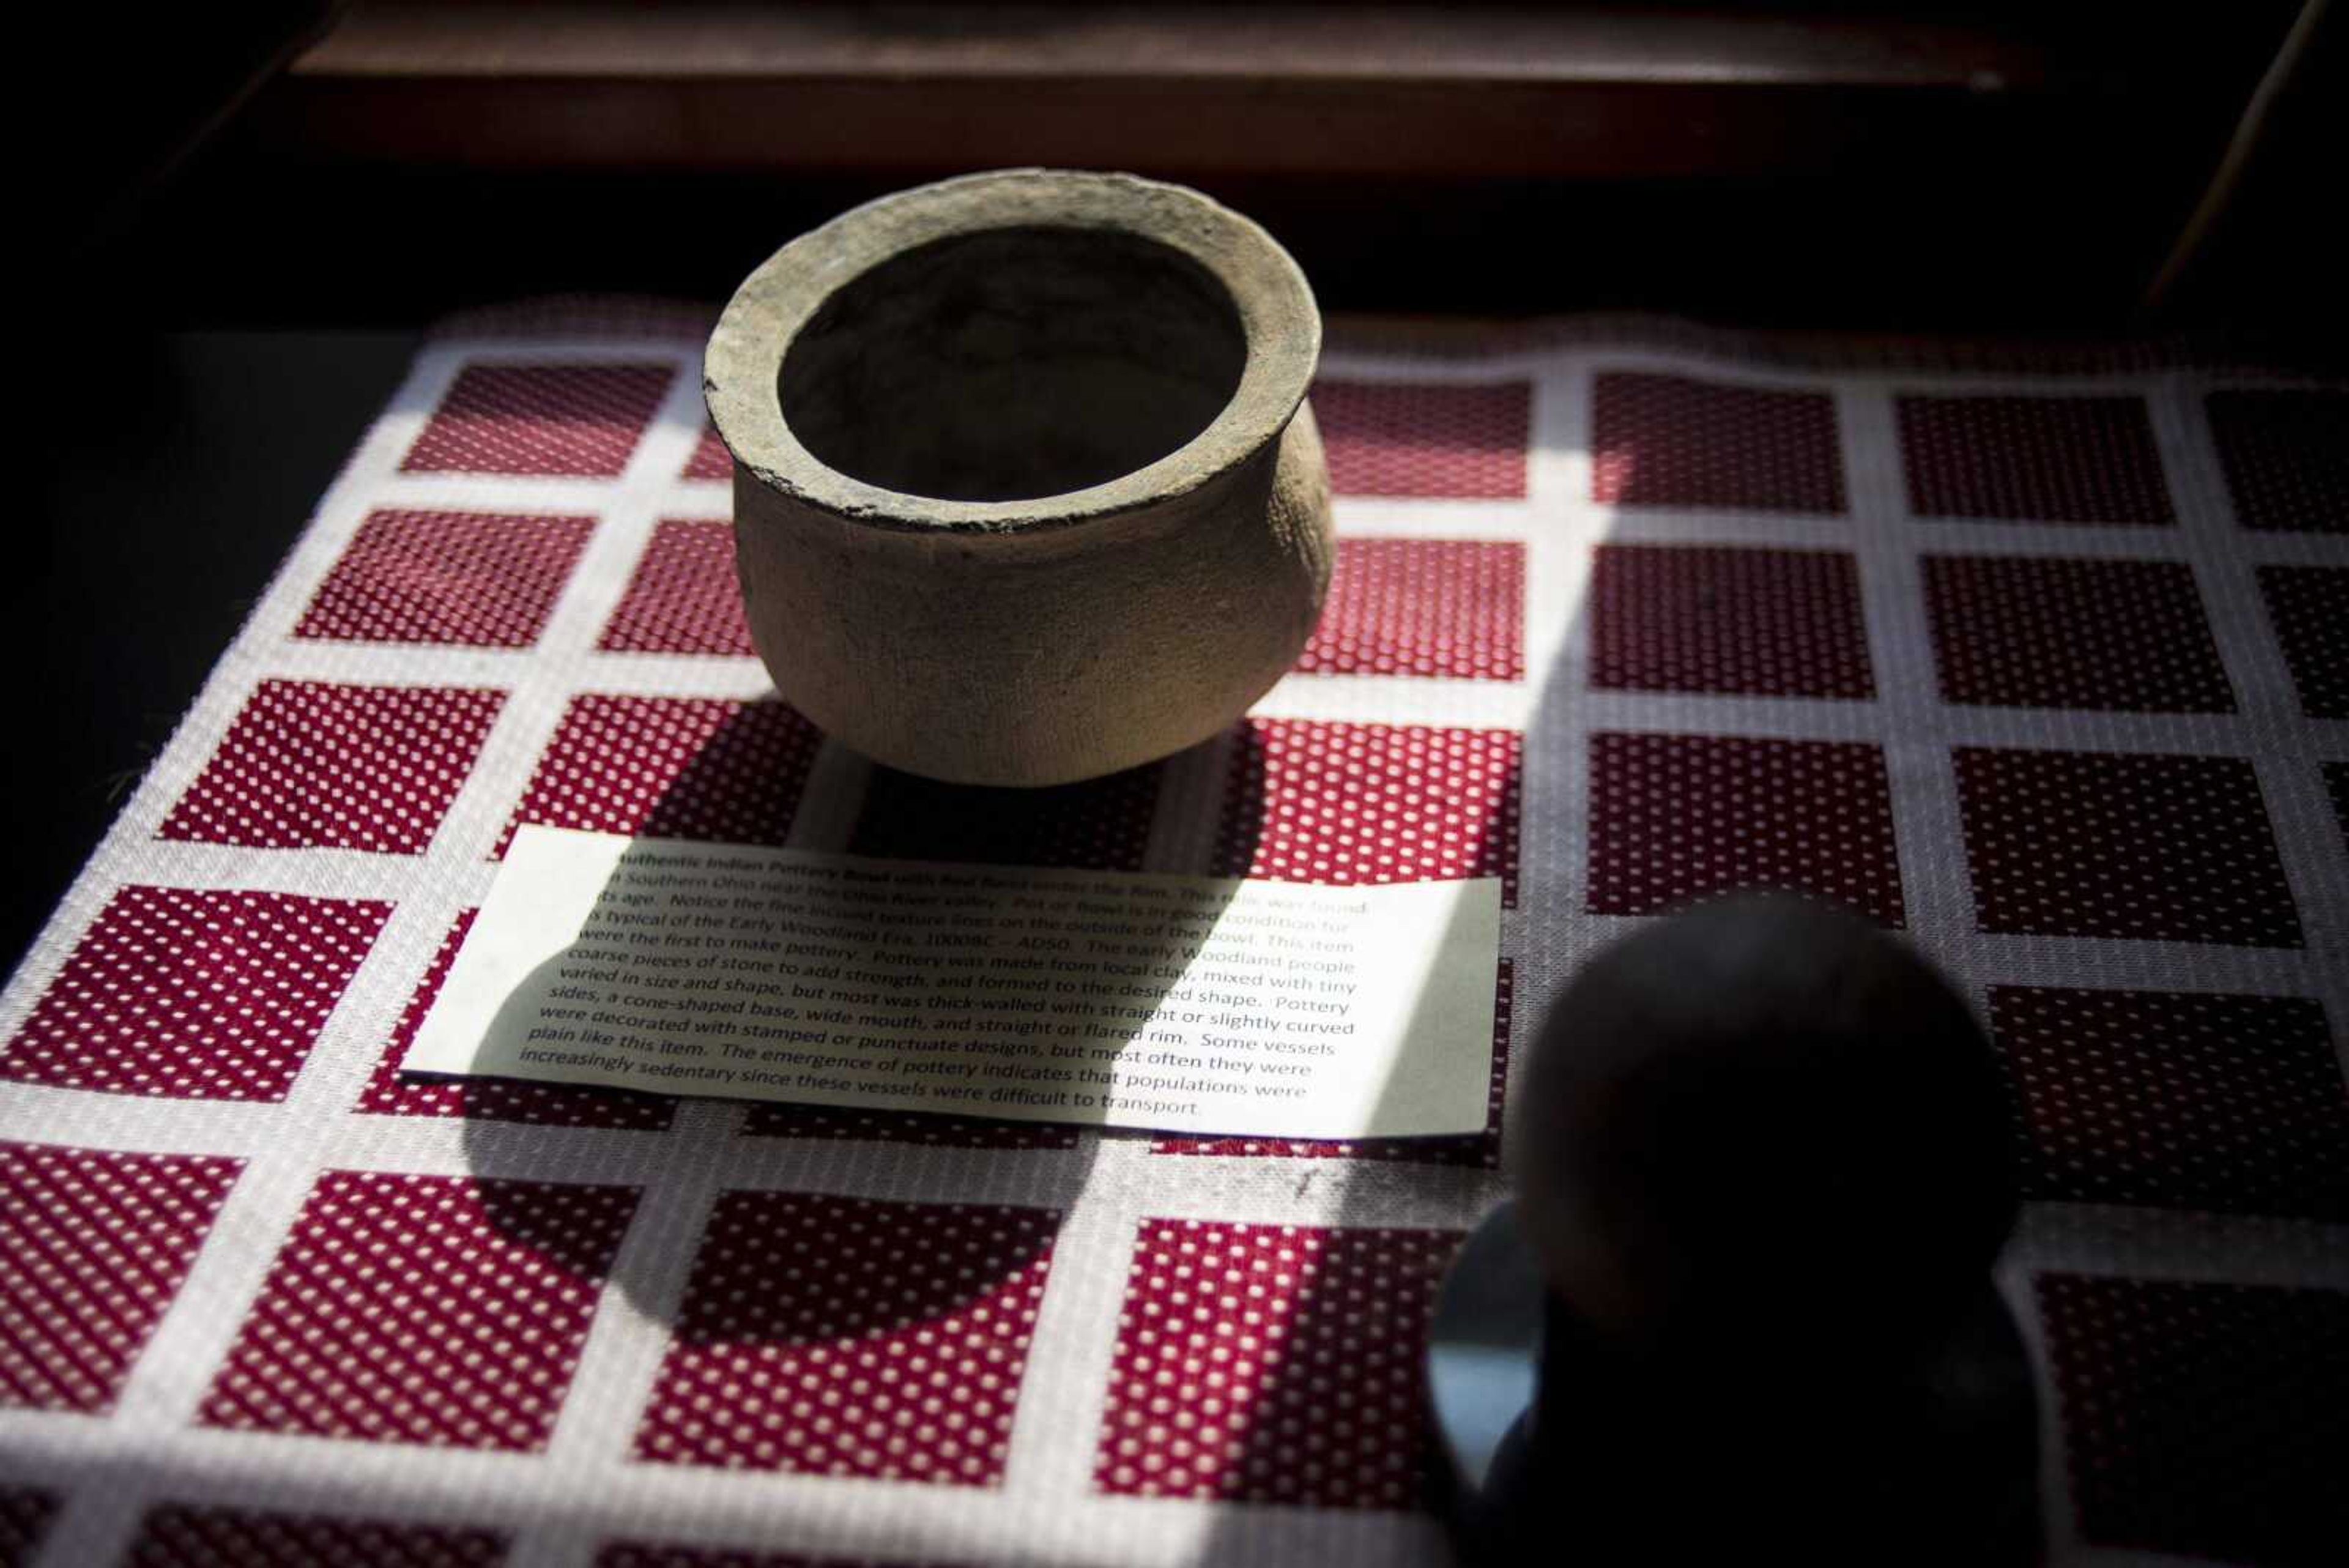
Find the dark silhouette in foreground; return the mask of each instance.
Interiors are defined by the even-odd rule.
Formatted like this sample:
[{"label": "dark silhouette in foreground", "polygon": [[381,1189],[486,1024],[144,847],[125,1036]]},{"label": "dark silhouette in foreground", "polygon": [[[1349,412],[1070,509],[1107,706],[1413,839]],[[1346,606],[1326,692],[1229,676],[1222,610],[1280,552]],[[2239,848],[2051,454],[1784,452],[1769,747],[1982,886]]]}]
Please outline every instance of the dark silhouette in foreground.
[{"label": "dark silhouette in foreground", "polygon": [[1745,896],[1702,906],[1638,933],[1596,959],[1565,991],[1541,1027],[1526,1080],[1520,1190],[1464,1247],[1439,1304],[1429,1358],[1455,1540],[1472,1563],[1673,1561],[1782,1546],[1809,1563],[1874,1563],[1893,1544],[1907,1562],[2027,1563],[2040,1556],[2036,1419],[2029,1361],[1990,1272],[2018,1213],[2003,1102],[1989,1045],[1956,992],[1909,947],[1857,917],[1795,898]]}]

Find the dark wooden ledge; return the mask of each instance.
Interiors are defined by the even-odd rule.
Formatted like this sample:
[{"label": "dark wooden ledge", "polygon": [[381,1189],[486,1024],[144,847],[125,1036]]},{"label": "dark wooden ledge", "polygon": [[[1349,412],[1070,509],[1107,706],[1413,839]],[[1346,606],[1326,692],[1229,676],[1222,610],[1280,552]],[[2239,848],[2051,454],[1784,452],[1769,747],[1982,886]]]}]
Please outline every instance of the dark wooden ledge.
[{"label": "dark wooden ledge", "polygon": [[[2014,330],[2053,322],[2112,330],[2140,295],[2206,183],[2295,0],[2232,0],[2189,26],[2154,26],[2117,1],[1983,0],[1971,8],[1824,0],[1700,11],[1630,5],[998,5],[405,4],[357,5],[258,96],[114,258],[133,277],[157,243],[181,259],[166,282],[218,319],[398,322],[524,293],[613,290],[716,300],[787,236],[887,190],[957,172],[1024,164],[1121,169],[1195,184],[1264,222],[1299,258],[1330,308],[1502,314],[1620,308],[1687,312],[1749,324]],[[234,244],[175,244],[159,235],[230,235]]]},{"label": "dark wooden ledge", "polygon": [[1174,172],[1618,178],[1780,170],[1832,157],[1856,135],[1855,96],[1977,117],[1983,100],[2049,93],[2061,69],[2044,47],[2009,33],[1893,19],[1414,6],[807,6],[764,12],[714,5],[363,5],[299,62],[272,107],[282,132],[319,155],[486,167],[664,167],[847,171],[1038,162],[1135,167]]}]

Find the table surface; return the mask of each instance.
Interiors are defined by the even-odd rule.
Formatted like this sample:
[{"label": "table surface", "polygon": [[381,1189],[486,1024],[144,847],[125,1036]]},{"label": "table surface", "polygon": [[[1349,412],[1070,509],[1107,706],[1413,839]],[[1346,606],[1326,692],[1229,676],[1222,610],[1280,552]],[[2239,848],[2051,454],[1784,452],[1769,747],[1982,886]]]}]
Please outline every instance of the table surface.
[{"label": "table surface", "polygon": [[[2349,390],[2293,375],[2131,351],[2037,359],[1945,345],[1799,348],[1656,323],[1557,324],[1447,337],[1370,326],[1335,337],[1313,399],[1330,449],[1341,544],[1329,610],[1298,667],[1232,732],[1153,768],[1047,792],[949,789],[865,763],[771,697],[733,600],[726,463],[698,410],[698,310],[488,312],[429,344],[0,1002],[0,1563],[1437,1562],[1417,1363],[1431,1288],[1461,1233],[1503,1193],[1513,1051],[1583,957],[1660,910],[1717,889],[1769,884],[1838,899],[1902,929],[1959,978],[1996,1036],[2029,1205],[2000,1272],[2041,1376],[2050,1542],[2060,1561],[2319,1561],[2349,1535]],[[519,821],[911,857],[1362,882],[1495,874],[1507,886],[1488,1133],[1468,1138],[1333,1145],[1196,1139],[401,1076],[399,1060]]]}]

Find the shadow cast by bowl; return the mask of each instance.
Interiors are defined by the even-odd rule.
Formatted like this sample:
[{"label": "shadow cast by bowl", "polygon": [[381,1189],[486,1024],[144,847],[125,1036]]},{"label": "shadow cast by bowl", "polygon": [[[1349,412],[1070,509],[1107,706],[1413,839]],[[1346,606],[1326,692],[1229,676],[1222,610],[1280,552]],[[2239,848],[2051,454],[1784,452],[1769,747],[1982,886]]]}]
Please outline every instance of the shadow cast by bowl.
[{"label": "shadow cast by bowl", "polygon": [[[511,1168],[512,1146],[521,1122],[641,1129],[627,1136],[666,1139],[664,1158],[715,1164],[719,1192],[775,1184],[773,1151],[782,1139],[840,1146],[846,1165],[851,1145],[907,1171],[927,1158],[988,1152],[1034,1161],[1027,1191],[1064,1211],[1085,1186],[1102,1111],[1073,1111],[1067,1120],[1010,1120],[952,1110],[927,1111],[742,1098],[742,1115],[676,1123],[686,1097],[609,1088],[485,1078],[457,1080],[468,1165],[485,1175]],[[877,861],[928,863],[976,873],[988,867],[1115,872],[1139,870],[1165,774],[1175,760],[1078,784],[1032,790],[946,784],[874,765],[845,841],[848,854]],[[804,723],[774,698],[746,704],[718,725],[640,815],[637,839],[721,844],[748,826],[767,846],[781,846],[800,807],[801,775],[774,776],[772,733],[780,715]],[[902,1305],[903,1312],[949,1315],[990,1297],[1051,1243],[1052,1227],[1040,1229],[1032,1248],[1013,1250]],[[1125,961],[1114,979],[1119,1015],[1146,1017],[1179,980],[1154,964]],[[495,1028],[526,1030],[571,960],[568,949],[541,965],[511,992]],[[642,1310],[671,1321],[690,1293],[673,1278],[640,1278],[625,1263],[614,1282]],[[1032,1054],[1008,1054],[1000,1045],[976,1059],[1057,1069],[1068,1066],[1040,1019],[1033,1034],[988,1030],[985,1042],[1034,1041]],[[891,1012],[941,1011],[940,971],[901,964],[899,974],[920,977]],[[1085,1065],[1102,1065],[1101,1052],[1130,1048],[1145,1026],[1136,1022],[1123,1042],[1093,1033]],[[1067,962],[1087,964],[1090,939],[1077,937]],[[1246,815],[1234,841],[1252,844],[1256,815]],[[940,1046],[969,1048],[978,1039],[940,1034]],[[621,857],[626,867],[645,854],[632,845]]]}]

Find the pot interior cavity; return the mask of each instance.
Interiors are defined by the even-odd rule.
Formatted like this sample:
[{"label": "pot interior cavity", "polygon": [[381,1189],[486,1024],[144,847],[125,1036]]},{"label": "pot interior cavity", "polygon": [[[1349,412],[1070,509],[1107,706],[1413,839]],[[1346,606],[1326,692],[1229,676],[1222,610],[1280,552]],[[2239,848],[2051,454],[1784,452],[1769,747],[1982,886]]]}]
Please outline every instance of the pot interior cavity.
[{"label": "pot interior cavity", "polygon": [[1242,321],[1226,290],[1206,268],[1172,248],[1138,236],[1098,230],[1032,226],[949,236],[895,256],[854,278],[823,303],[789,346],[777,380],[782,418],[809,454],[837,471],[885,490],[951,501],[1016,501],[1060,494],[1115,480],[1178,450],[1215,421],[1239,386],[1247,351]]}]

